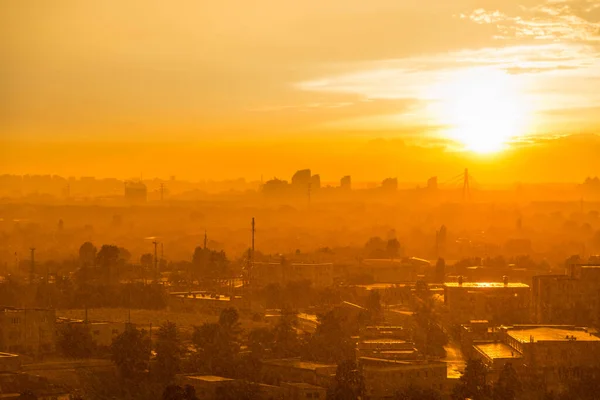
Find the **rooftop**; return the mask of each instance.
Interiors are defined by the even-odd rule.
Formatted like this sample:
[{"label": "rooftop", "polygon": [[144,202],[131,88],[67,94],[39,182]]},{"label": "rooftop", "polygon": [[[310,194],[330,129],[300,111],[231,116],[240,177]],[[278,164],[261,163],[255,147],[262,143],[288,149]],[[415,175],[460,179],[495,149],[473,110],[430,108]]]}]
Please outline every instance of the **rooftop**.
[{"label": "rooftop", "polygon": [[483,344],[478,344],[473,346],[476,350],[490,359],[517,359],[522,357],[522,355],[509,346],[503,343],[487,343]]},{"label": "rooftop", "polygon": [[186,378],[198,381],[211,382],[226,382],[233,381],[233,379],[223,377],[219,376],[207,375],[187,375]]},{"label": "rooftop", "polygon": [[593,335],[592,334],[582,330],[564,329],[549,327],[537,327],[539,328],[521,329],[513,329],[508,331],[507,334],[514,339],[524,343],[529,342],[533,339],[533,342],[548,341],[577,341],[600,342],[600,338]]},{"label": "rooftop", "polygon": [[307,383],[293,382],[285,382],[285,385],[288,386],[294,387],[300,389],[323,389],[324,391],[324,388],[320,386],[312,385]]},{"label": "rooftop", "polygon": [[504,287],[515,288],[530,288],[527,284],[515,282],[510,282],[506,285],[502,282],[463,282],[462,285],[459,285],[458,282],[446,282],[443,286],[455,288],[461,287],[466,288],[500,288]]},{"label": "rooftop", "polygon": [[273,360],[264,360],[262,363],[265,365],[278,366],[310,370],[315,370],[321,368],[337,368],[337,365],[331,364],[324,364],[313,362],[302,361],[298,359],[275,359]]}]

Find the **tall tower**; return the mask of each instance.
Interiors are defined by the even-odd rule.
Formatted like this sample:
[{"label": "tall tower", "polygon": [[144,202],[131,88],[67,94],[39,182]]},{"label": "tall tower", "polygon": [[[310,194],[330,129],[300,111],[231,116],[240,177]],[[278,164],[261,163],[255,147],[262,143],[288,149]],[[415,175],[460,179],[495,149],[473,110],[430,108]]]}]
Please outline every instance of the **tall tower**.
[{"label": "tall tower", "polygon": [[469,173],[467,168],[466,167],[464,171],[463,186],[463,201],[467,201],[469,199],[470,195],[470,194]]}]

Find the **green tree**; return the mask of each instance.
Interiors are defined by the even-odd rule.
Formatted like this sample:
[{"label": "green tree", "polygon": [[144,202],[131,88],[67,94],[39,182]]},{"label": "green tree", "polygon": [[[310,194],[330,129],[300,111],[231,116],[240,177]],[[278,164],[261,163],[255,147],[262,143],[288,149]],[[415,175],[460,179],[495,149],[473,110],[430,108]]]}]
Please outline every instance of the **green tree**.
[{"label": "green tree", "polygon": [[151,343],[146,331],[137,329],[129,325],[126,330],[114,339],[111,348],[111,358],[116,365],[119,372],[122,377],[128,379],[134,379],[139,378],[142,373],[147,370],[149,362],[151,350]]},{"label": "green tree", "polygon": [[168,321],[160,326],[157,336],[156,349],[156,362],[157,372],[160,379],[167,381],[171,380],[180,370],[181,354],[181,345],[176,324]]},{"label": "green tree", "polygon": [[338,365],[333,385],[328,390],[327,399],[334,400],[356,400],[364,398],[365,390],[364,378],[355,361],[351,360],[347,360]]},{"label": "green tree", "polygon": [[65,357],[79,359],[88,358],[93,355],[96,347],[92,337],[89,325],[85,323],[67,323],[59,328],[57,338],[57,346],[60,351]]}]

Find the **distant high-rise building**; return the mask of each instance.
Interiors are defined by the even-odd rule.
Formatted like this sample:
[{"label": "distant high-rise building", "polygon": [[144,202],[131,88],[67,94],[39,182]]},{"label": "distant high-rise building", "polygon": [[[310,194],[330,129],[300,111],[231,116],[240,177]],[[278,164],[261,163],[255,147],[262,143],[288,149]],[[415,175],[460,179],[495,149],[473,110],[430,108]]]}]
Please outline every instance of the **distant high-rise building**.
[{"label": "distant high-rise building", "polygon": [[312,190],[316,190],[320,189],[321,185],[321,182],[320,175],[316,174],[311,177],[311,188]]},{"label": "distant high-rise building", "polygon": [[382,181],[382,188],[387,191],[396,191],[398,188],[398,182],[397,178],[386,178],[386,179]]},{"label": "distant high-rise building", "polygon": [[292,186],[299,186],[306,187],[311,183],[311,179],[312,175],[310,169],[305,169],[303,170],[299,170],[293,175],[291,183],[292,183]]},{"label": "distant high-rise building", "polygon": [[436,176],[429,178],[427,182],[427,189],[433,191],[438,189],[438,180],[437,176]]},{"label": "distant high-rise building", "polygon": [[147,200],[147,186],[142,182],[127,181],[129,182],[125,182],[125,191],[124,193],[126,201],[133,203],[145,203]]},{"label": "distant high-rise building", "polygon": [[341,178],[340,183],[340,185],[341,189],[350,190],[351,188],[351,176],[348,175]]}]

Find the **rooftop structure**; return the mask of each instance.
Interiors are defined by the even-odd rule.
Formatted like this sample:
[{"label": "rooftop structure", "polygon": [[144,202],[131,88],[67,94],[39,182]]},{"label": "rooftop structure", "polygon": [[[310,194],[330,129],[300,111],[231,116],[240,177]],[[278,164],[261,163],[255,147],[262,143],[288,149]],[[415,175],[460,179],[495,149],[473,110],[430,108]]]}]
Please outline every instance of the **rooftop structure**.
[{"label": "rooftop structure", "polygon": [[523,343],[552,342],[581,341],[600,342],[600,338],[589,333],[587,331],[575,329],[563,329],[555,327],[535,327],[537,328],[519,329],[512,329],[507,331],[507,335],[514,339]]}]

